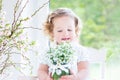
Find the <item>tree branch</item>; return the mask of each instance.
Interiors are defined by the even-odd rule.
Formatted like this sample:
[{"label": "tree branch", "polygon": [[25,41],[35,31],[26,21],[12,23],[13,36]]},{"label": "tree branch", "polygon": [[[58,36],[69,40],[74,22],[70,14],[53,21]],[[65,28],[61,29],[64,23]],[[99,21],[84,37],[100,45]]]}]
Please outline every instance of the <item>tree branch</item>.
[{"label": "tree branch", "polygon": [[31,29],[42,30],[41,28],[29,27],[24,27],[22,28],[17,28],[20,29],[26,29],[30,28]]},{"label": "tree branch", "polygon": [[31,16],[32,18],[35,14],[36,16],[36,13],[40,11],[45,5],[49,3],[49,0],[46,2],[34,12]]}]

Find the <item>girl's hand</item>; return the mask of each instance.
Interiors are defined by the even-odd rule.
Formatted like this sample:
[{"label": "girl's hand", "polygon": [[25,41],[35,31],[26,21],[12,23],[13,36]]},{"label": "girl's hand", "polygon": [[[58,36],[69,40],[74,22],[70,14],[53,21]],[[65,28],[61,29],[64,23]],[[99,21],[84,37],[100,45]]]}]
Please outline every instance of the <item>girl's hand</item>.
[{"label": "girl's hand", "polygon": [[62,80],[77,80],[77,78],[73,75],[65,75],[67,76],[63,76],[59,79]]},{"label": "girl's hand", "polygon": [[49,76],[48,75],[47,80],[54,80]]},{"label": "girl's hand", "polygon": [[77,80],[76,76],[74,75],[72,71],[70,71],[71,73],[71,75],[69,75],[61,76],[60,80]]},{"label": "girl's hand", "polygon": [[52,78],[52,74],[51,72],[47,79],[48,80],[54,80]]}]

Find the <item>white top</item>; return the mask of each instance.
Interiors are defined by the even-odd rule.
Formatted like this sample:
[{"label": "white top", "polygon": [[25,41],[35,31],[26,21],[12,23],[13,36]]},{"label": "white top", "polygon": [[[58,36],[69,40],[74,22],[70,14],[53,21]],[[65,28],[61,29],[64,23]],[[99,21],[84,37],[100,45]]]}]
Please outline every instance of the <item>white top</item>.
[{"label": "white top", "polygon": [[[75,52],[74,57],[71,63],[70,62],[71,66],[70,66],[72,71],[76,74],[78,70],[77,69],[77,63],[81,61],[87,61],[88,59],[87,53],[86,49],[82,46],[80,46],[80,45],[76,43],[72,43],[73,45],[72,44],[73,49]],[[44,49],[46,50],[42,50],[42,52],[40,54],[40,59],[39,57],[40,61],[40,64],[45,64],[49,66],[50,68],[49,61],[46,56],[46,54],[49,49]],[[52,46],[55,47],[55,44],[53,44],[52,43],[51,48]]]}]

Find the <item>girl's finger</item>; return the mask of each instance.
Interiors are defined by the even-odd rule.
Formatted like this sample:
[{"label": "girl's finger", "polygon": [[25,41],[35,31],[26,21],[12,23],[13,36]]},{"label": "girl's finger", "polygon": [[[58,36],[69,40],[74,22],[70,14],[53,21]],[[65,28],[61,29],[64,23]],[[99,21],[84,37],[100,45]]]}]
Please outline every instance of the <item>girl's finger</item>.
[{"label": "girl's finger", "polygon": [[74,74],[72,70],[70,70],[70,74],[73,75]]}]

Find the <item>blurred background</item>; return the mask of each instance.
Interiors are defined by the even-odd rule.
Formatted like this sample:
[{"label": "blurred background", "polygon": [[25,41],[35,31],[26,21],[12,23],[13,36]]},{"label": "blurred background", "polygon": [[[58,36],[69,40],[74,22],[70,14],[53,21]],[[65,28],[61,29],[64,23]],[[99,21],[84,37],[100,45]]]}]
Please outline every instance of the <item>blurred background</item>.
[{"label": "blurred background", "polygon": [[[53,10],[58,9],[56,8],[66,7],[72,9],[81,19],[83,23],[83,28],[81,36],[79,37],[80,39],[81,44],[88,47],[101,48],[105,48],[107,49],[106,66],[106,80],[120,80],[119,74],[120,70],[120,39],[119,35],[120,31],[119,24],[120,26],[120,0],[50,0],[50,9]],[[97,65],[92,68],[92,76],[100,76],[96,74],[97,69]]]},{"label": "blurred background", "polygon": [[[120,31],[119,24],[120,26],[120,0],[50,0],[50,3],[45,6],[30,22],[28,22],[29,24],[34,26],[36,28],[42,27],[43,26],[39,24],[43,22],[44,22],[49,12],[49,10],[54,10],[58,8],[65,7],[72,9],[75,13],[79,16],[83,23],[83,28],[81,34],[81,35],[79,38],[81,44],[88,47],[98,48],[96,49],[106,48],[107,50],[106,63],[105,80],[120,80],[119,71],[120,73],[120,39],[119,35]],[[28,16],[35,10],[44,3],[48,0],[29,0],[30,4],[29,2],[28,6],[25,11],[25,12],[21,15],[26,17],[26,15]],[[31,39],[34,39],[39,41],[40,46],[43,42],[43,45],[45,45],[45,39],[43,38],[44,36],[41,31],[36,31],[30,30],[30,35],[29,35]],[[3,0],[3,2],[5,6],[5,10],[7,14],[10,17],[5,17],[12,19],[10,18],[14,16],[9,15],[12,13],[13,7],[10,7],[18,0],[11,0],[8,8],[8,0]],[[99,77],[99,65],[96,64],[96,65],[91,66],[91,76],[93,79],[97,77]],[[33,60],[33,56],[30,54],[32,58],[31,58],[35,67],[34,74],[32,75],[36,75],[37,63],[34,62],[38,62],[36,60],[36,56]],[[0,9],[1,11],[1,6],[2,0],[0,0]],[[40,32],[40,35],[35,36],[33,35],[39,34]],[[22,1],[20,0],[19,0],[17,1]],[[41,46],[42,47],[43,49],[43,46]],[[8,80],[10,80],[9,78]]]}]

